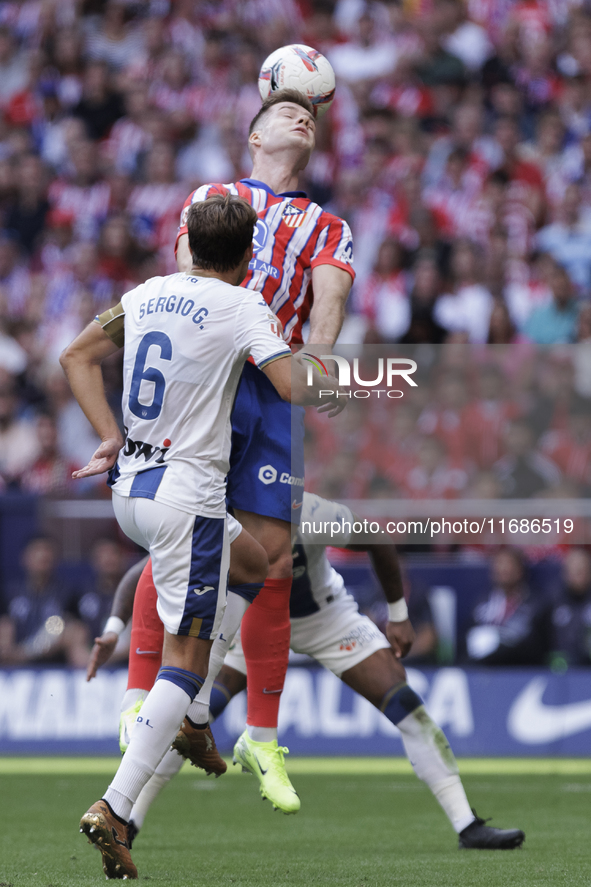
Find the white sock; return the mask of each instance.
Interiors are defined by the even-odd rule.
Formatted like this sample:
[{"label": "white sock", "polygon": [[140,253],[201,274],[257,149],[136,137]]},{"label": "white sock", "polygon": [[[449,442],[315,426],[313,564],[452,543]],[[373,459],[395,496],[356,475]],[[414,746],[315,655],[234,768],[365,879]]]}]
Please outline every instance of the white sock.
[{"label": "white sock", "polygon": [[424,707],[420,706],[397,724],[401,734],[406,753],[418,778],[426,783],[442,807],[457,833],[461,831],[475,819],[467,799],[458,771],[457,763],[444,733],[429,716]]},{"label": "white sock", "polygon": [[138,830],[142,827],[146,815],[151,805],[165,785],[176,775],[184,763],[184,759],[175,751],[169,749],[160,762],[153,775],[142,789],[130,813],[130,818],[135,824]]},{"label": "white sock", "polygon": [[244,614],[250,603],[243,597],[228,590],[226,606],[218,634],[213,644],[210,652],[208,672],[205,682],[190,707],[187,714],[193,723],[198,724],[205,723],[209,717],[209,705],[212,686],[220,671],[227,653],[240,626]]},{"label": "white sock", "polygon": [[145,701],[131,736],[130,743],[117,772],[104,797],[115,813],[123,819],[128,820],[133,804],[137,799],[141,790],[148,781],[173,741],[186,714],[191,699],[184,690],[167,680],[157,680]]},{"label": "white sock", "polygon": [[246,728],[248,735],[253,741],[260,742],[271,742],[277,739],[277,728],[258,727],[247,724]]}]

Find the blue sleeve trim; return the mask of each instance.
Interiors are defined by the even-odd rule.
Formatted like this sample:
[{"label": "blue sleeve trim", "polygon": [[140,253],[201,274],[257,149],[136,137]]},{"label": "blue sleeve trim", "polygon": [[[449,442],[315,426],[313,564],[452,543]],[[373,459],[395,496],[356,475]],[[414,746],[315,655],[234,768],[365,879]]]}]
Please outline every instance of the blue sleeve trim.
[{"label": "blue sleeve trim", "polygon": [[291,356],[291,350],[284,350],[266,358],[257,365],[259,369],[262,369],[270,363],[277,359]]}]

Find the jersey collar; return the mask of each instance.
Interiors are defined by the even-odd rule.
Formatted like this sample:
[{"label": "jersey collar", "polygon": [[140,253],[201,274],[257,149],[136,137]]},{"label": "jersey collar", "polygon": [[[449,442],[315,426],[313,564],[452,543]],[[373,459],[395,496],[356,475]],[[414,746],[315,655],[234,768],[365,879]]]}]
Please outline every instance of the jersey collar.
[{"label": "jersey collar", "polygon": [[293,191],[283,192],[277,195],[269,186],[262,182],[254,179],[245,178],[240,180],[241,183],[249,187],[259,188],[264,190],[272,196],[296,198],[303,198],[307,199],[307,194],[303,191]]}]

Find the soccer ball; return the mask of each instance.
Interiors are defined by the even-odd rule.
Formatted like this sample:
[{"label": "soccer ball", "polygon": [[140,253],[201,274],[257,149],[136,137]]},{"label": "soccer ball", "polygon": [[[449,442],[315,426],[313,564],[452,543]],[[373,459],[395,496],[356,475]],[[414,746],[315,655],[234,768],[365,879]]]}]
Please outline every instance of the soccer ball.
[{"label": "soccer ball", "polygon": [[294,44],[281,47],[270,54],[264,62],[259,73],[258,84],[260,94],[263,101],[275,90],[286,88],[296,89],[306,95],[313,104],[316,118],[322,116],[331,105],[335,94],[335,74],[328,60],[317,50],[302,44]]}]

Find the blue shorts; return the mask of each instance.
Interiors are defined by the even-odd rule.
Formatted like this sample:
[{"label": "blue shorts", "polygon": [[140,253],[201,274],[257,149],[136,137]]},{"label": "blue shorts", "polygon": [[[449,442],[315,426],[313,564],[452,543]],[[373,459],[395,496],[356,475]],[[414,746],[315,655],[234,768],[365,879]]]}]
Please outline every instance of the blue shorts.
[{"label": "blue shorts", "polygon": [[304,464],[303,449],[304,427],[304,409],[283,401],[265,374],[251,363],[245,363],[232,415],[232,445],[227,483],[227,503],[234,508],[299,524],[304,491]]}]

